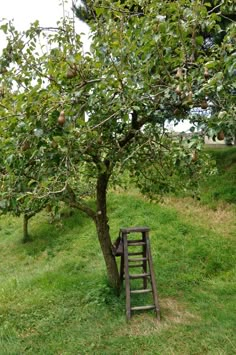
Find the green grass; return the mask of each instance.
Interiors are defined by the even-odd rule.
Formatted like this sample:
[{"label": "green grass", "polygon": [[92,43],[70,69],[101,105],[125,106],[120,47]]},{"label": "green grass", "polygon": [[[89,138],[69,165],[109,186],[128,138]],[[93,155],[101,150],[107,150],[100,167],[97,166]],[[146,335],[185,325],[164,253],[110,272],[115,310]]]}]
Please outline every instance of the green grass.
[{"label": "green grass", "polygon": [[217,206],[218,201],[223,201],[229,203],[236,203],[236,147],[228,147],[230,148],[210,149],[207,150],[212,157],[216,161],[216,165],[218,170],[217,174],[209,177],[206,183],[203,184],[201,188],[201,200],[206,203],[212,206]]},{"label": "green grass", "polygon": [[153,313],[135,314],[128,325],[125,319],[125,297],[123,291],[120,299],[116,297],[107,285],[104,265],[94,226],[85,216],[76,212],[71,217],[64,217],[61,227],[49,223],[45,211],[33,219],[30,225],[32,241],[26,245],[21,243],[21,220],[7,216],[0,219],[0,354],[130,354],[236,354],[236,343],[235,334],[236,314],[235,310],[236,298],[235,238],[236,232],[235,211],[233,206],[222,212],[227,223],[221,226],[221,214],[190,200],[167,201],[163,204],[151,204],[140,196],[124,193],[109,193],[109,210],[111,233],[115,240],[121,226],[148,225],[151,229],[151,244],[156,277],[158,283],[162,317],[161,323],[157,322]]}]

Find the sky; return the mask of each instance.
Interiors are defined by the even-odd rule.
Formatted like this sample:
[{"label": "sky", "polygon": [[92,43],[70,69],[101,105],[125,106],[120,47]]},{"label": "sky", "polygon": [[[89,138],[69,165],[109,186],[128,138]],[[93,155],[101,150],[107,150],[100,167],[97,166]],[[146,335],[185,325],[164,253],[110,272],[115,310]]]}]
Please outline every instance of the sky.
[{"label": "sky", "polygon": [[[65,1],[64,10],[63,11],[62,0],[0,0],[0,18],[14,19],[17,28],[22,29],[26,29],[30,23],[36,20],[39,20],[41,26],[51,26],[55,25],[58,20],[64,15],[72,15],[71,9],[72,5],[72,0]],[[81,29],[82,32],[85,28],[82,22],[77,21],[77,24]]]},{"label": "sky", "polygon": [[55,25],[56,19],[62,16],[62,9],[59,5],[59,0],[1,0],[0,5],[0,18],[5,18],[10,19],[14,18],[15,22],[17,28],[23,29],[27,28],[29,24],[37,19],[39,19],[42,26],[48,26]]},{"label": "sky", "polygon": [[[30,24],[36,20],[39,20],[40,26],[45,27],[49,27],[56,26],[57,21],[64,15],[72,17],[72,13],[71,9],[72,5],[72,0],[68,0],[64,7],[60,4],[63,0],[0,0],[0,21],[3,17],[9,20],[15,19],[14,20],[15,27],[19,30],[24,30],[28,28]],[[84,32],[88,32],[88,26],[77,19],[76,18],[75,23],[76,31],[79,33]],[[4,45],[4,38],[0,33],[0,50]],[[86,51],[89,46],[88,40],[84,39]]]},{"label": "sky", "polygon": [[[72,0],[68,0],[64,7],[60,4],[63,0],[0,0],[0,21],[3,17],[9,20],[15,19],[14,20],[15,27],[19,30],[24,30],[28,28],[30,24],[36,20],[39,20],[40,26],[47,27],[56,26],[56,22],[63,16],[72,16],[72,12],[71,10],[72,4]],[[75,21],[75,28],[77,33],[88,33],[88,26],[77,19]],[[185,121],[174,128],[175,131],[183,131],[189,129],[189,124]],[[84,49],[86,52],[89,48],[89,42],[85,35],[84,37]],[[0,52],[4,45],[4,37],[0,32]]]}]

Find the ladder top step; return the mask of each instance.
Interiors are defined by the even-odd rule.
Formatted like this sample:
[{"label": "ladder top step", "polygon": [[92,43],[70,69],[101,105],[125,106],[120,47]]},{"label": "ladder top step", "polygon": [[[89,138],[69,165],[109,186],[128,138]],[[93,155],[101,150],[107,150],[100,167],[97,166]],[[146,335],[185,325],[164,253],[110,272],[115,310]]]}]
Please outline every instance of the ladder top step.
[{"label": "ladder top step", "polygon": [[144,306],[141,306],[131,307],[131,311],[145,310],[154,309],[156,308],[155,305],[148,305]]},{"label": "ladder top step", "polygon": [[131,290],[131,292],[130,290],[131,294],[140,294],[152,292],[152,289],[139,289],[135,290]]},{"label": "ladder top step", "polygon": [[129,277],[130,279],[134,279],[143,278],[150,276],[150,273],[145,273],[141,274],[130,274]]},{"label": "ladder top step", "polygon": [[131,233],[142,232],[146,232],[150,231],[150,228],[149,227],[141,226],[140,227],[136,227],[122,228],[120,230],[121,233]]}]

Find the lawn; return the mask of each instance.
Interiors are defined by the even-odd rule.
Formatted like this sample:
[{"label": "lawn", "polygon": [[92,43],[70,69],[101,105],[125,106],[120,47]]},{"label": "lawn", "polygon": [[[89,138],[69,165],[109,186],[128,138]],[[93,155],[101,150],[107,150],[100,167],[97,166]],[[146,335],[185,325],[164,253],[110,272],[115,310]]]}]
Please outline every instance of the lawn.
[{"label": "lawn", "polygon": [[0,354],[61,354],[230,354],[236,354],[235,326],[236,322],[236,245],[235,241],[236,229],[236,210],[234,205],[226,205],[213,209],[191,199],[166,198],[162,203],[156,204],[149,202],[136,193],[118,192],[110,192],[109,197],[109,211],[111,234],[116,239],[120,226],[148,225],[151,229],[151,245],[161,308],[161,322],[158,322],[152,312],[135,314],[127,325],[125,317],[125,295],[123,290],[120,299],[116,297],[107,285],[104,264],[97,240],[94,226],[91,221],[76,211],[71,215],[66,210],[59,224],[50,224],[46,211],[31,220],[30,229],[32,240],[29,244],[21,244],[21,235],[22,221],[11,216],[0,218]]}]

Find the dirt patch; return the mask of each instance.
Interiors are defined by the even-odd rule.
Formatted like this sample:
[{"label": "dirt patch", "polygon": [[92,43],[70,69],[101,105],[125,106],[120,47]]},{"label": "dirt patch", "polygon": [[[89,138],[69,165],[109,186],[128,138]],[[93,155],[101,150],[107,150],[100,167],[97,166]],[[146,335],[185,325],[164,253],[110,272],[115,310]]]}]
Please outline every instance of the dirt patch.
[{"label": "dirt patch", "polygon": [[163,330],[180,324],[189,324],[199,320],[200,318],[199,316],[188,311],[184,305],[179,303],[173,298],[166,298],[160,301],[161,317],[161,321],[158,321],[154,314],[151,311],[150,313],[134,314],[131,319],[131,320],[127,326],[122,328],[118,333],[119,336],[149,336],[153,334],[157,333]]},{"label": "dirt patch", "polygon": [[187,324],[191,323],[200,319],[199,316],[188,311],[187,312],[186,306],[177,302],[175,299],[171,298],[167,298],[162,301],[161,302],[161,309],[163,314],[164,322],[173,324]]}]

